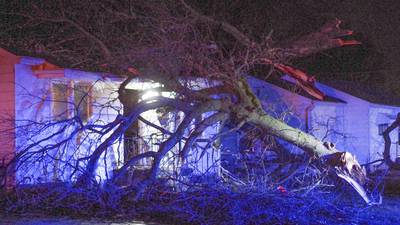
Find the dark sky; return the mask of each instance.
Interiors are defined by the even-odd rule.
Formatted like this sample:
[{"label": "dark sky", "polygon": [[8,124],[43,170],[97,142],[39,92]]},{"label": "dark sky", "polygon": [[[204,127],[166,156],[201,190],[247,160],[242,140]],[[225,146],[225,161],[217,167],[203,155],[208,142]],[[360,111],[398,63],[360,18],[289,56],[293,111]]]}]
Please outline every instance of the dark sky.
[{"label": "dark sky", "polygon": [[[237,27],[246,32],[261,31],[261,36],[267,34],[270,30],[274,30],[273,39],[278,40],[315,31],[326,22],[335,18],[340,18],[343,22],[342,27],[356,31],[354,37],[363,43],[362,45],[329,50],[294,62],[300,68],[314,75],[319,79],[345,79],[352,77],[372,83],[385,83],[384,87],[392,91],[397,91],[400,100],[400,80],[397,76],[400,72],[400,20],[400,0],[268,0],[192,0],[188,2],[205,12],[210,14],[218,19],[226,20],[239,25],[241,20],[246,20],[245,26]],[[1,3],[9,2],[0,0]]]},{"label": "dark sky", "polygon": [[[326,82],[331,81],[330,85],[335,85],[335,80],[348,80],[360,83],[360,91],[370,90],[369,93],[353,93],[359,96],[368,95],[372,96],[378,102],[384,102],[388,104],[400,104],[400,9],[400,1],[396,0],[352,0],[348,1],[340,0],[321,0],[287,1],[283,0],[278,3],[280,10],[284,15],[280,19],[288,18],[289,23],[293,24],[292,30],[296,32],[301,32],[301,30],[316,29],[324,21],[337,17],[344,22],[341,27],[354,30],[354,38],[362,42],[362,45],[334,49],[323,52],[295,62],[299,67],[316,76],[318,79]],[[351,92],[354,89],[350,87],[347,91]],[[337,84],[336,88],[342,87]]]},{"label": "dark sky", "polygon": [[[299,9],[305,13],[301,16],[307,18],[312,23],[318,23],[317,19],[323,19],[331,17],[336,17],[344,21],[342,26],[351,29],[355,31],[355,38],[363,42],[363,46],[351,47],[345,49],[330,51],[324,53],[332,65],[332,68],[320,68],[317,72],[329,72],[329,70],[338,71],[364,71],[383,70],[394,71],[399,70],[400,66],[398,61],[400,58],[400,1],[394,0],[353,0],[349,1],[327,0],[318,1],[310,0],[305,2]],[[332,63],[336,60],[341,63]],[[350,60],[350,64],[345,62]],[[329,60],[329,56],[333,59]]]},{"label": "dark sky", "polygon": [[[371,73],[377,70],[390,80],[396,77],[397,72],[400,72],[400,66],[398,62],[400,58],[400,0],[303,0],[299,1],[291,0],[241,0],[219,1],[216,5],[215,1],[209,1],[199,0],[204,11],[211,7],[215,7],[214,11],[217,16],[221,8],[228,9],[229,13],[225,19],[231,22],[246,20],[247,25],[251,24],[250,30],[254,29],[258,32],[265,29],[264,34],[274,29],[273,38],[279,40],[315,31],[326,22],[338,18],[344,22],[341,27],[355,31],[354,38],[362,42],[363,45],[330,50],[296,62],[300,67],[323,78],[330,73],[353,73],[358,72]],[[247,32],[248,27],[239,27]]]},{"label": "dark sky", "polygon": [[[253,8],[248,9],[251,18],[251,11],[265,11],[265,17],[254,19],[255,24],[262,25],[254,29],[261,30],[263,25],[267,30],[273,29],[275,41],[289,37],[293,37],[315,31],[326,22],[335,18],[343,20],[342,28],[354,30],[353,38],[362,42],[362,45],[331,49],[293,62],[294,65],[310,74],[315,75],[318,80],[357,96],[362,97],[373,102],[400,105],[400,4],[400,0],[303,0],[299,1],[289,0],[272,0],[268,1],[260,0],[247,0],[247,4],[258,2]],[[264,18],[268,21],[262,23],[256,21]],[[350,84],[345,86],[346,82]]]}]

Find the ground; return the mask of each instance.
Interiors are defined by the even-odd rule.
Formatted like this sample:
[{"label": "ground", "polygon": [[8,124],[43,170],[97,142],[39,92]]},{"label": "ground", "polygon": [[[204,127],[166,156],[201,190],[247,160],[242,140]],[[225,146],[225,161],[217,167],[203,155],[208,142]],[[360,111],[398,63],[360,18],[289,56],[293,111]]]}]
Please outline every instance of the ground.
[{"label": "ground", "polygon": [[[56,218],[58,217],[39,217],[27,214],[28,215],[14,216],[4,216],[0,217],[0,224],[5,225],[26,225],[30,224],[41,225],[101,225],[158,225],[154,223],[147,223],[140,221],[132,221],[110,220],[88,219],[73,219],[66,217]],[[361,207],[358,213],[353,216],[359,218],[358,222],[352,223],[355,224],[388,225],[395,225],[400,224],[400,195],[395,196],[391,196],[385,196],[384,199],[383,204],[379,206],[366,207],[364,208]],[[340,223],[340,218],[336,218],[339,225]],[[312,224],[312,221],[309,222]]]},{"label": "ground", "polygon": [[383,205],[366,208],[364,209],[366,210],[360,210],[359,215],[362,218],[369,221],[369,224],[379,225],[394,224],[392,225],[399,224],[400,224],[400,196],[395,196],[391,195],[393,196],[385,196],[383,200]]},{"label": "ground", "polygon": [[13,216],[4,217],[0,218],[0,224],[5,225],[160,225],[153,223],[146,223],[142,221],[128,221],[130,222],[124,221],[125,222],[119,221],[114,221],[110,220],[108,221],[93,219],[73,219],[65,217],[59,218],[52,218],[40,217],[32,218],[28,215],[24,215],[19,217]]}]

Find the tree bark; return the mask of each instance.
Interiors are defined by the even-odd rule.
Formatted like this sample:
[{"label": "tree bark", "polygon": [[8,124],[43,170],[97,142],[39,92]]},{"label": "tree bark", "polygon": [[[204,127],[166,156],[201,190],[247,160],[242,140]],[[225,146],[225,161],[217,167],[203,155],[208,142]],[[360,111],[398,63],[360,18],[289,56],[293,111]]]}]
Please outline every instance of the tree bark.
[{"label": "tree bark", "polygon": [[374,200],[369,197],[367,192],[364,187],[366,179],[366,175],[364,171],[353,155],[351,153],[339,150],[331,143],[324,142],[311,135],[293,127],[267,114],[262,107],[260,102],[256,95],[252,91],[245,79],[238,82],[243,106],[237,107],[234,109],[236,115],[240,118],[245,118],[248,122],[259,126],[272,135],[295,145],[304,150],[309,156],[322,161],[326,165],[333,168],[338,177],[340,177],[352,186],[368,204],[377,204]]}]

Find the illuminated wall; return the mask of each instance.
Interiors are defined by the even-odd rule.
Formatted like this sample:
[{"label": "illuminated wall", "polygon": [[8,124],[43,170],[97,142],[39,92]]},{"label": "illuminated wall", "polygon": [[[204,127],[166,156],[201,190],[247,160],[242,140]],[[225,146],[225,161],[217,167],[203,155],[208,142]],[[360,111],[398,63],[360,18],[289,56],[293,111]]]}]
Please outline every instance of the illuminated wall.
[{"label": "illuminated wall", "polygon": [[[86,131],[74,134],[72,133],[79,124],[68,122],[62,123],[60,119],[54,115],[56,104],[53,85],[60,84],[76,85],[83,83],[93,85],[90,92],[91,104],[90,116],[85,123],[105,124],[115,119],[118,109],[122,110],[118,101],[110,101],[116,98],[117,83],[101,80],[97,74],[65,69],[63,77],[47,75],[40,78],[31,68],[36,63],[41,63],[40,59],[24,58],[20,64],[15,64],[16,110],[16,152],[26,151],[38,153],[24,158],[24,162],[17,170],[17,182],[22,183],[51,182],[58,180],[74,180],[80,171],[74,170],[78,158],[87,156],[99,145],[100,141],[106,139],[107,135],[101,137],[97,134]],[[123,159],[121,152],[123,146],[116,143],[111,147],[101,157],[98,164],[96,178],[99,180],[103,180],[112,175],[112,171],[120,165]],[[75,97],[72,90],[66,90],[68,111],[61,119],[69,119],[76,115]],[[84,168],[85,164],[84,160],[78,164],[80,169]],[[47,151],[42,151],[53,145],[60,145]],[[109,107],[103,107],[108,103]],[[60,130],[64,131],[57,134]]]}]

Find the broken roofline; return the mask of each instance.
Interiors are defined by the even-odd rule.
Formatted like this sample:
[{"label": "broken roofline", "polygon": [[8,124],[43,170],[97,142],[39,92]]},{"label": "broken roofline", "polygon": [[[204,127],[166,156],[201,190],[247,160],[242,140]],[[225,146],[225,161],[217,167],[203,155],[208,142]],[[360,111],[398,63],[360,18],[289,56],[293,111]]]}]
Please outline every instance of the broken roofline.
[{"label": "broken roofline", "polygon": [[[323,99],[319,99],[314,96],[310,94],[305,90],[303,88],[299,87],[299,92],[293,92],[293,90],[290,90],[291,87],[298,86],[297,80],[289,75],[285,75],[274,81],[266,81],[278,87],[293,93],[294,94],[300,95],[304,97],[309,99],[328,103],[328,102],[333,103],[342,103],[346,104],[347,102],[339,97],[332,94],[332,91],[327,91],[327,88],[337,91],[339,91],[333,88],[326,85],[320,84],[322,83],[316,82],[314,83],[316,87],[317,87],[324,92],[324,97]],[[351,94],[345,93],[349,95]]]}]

